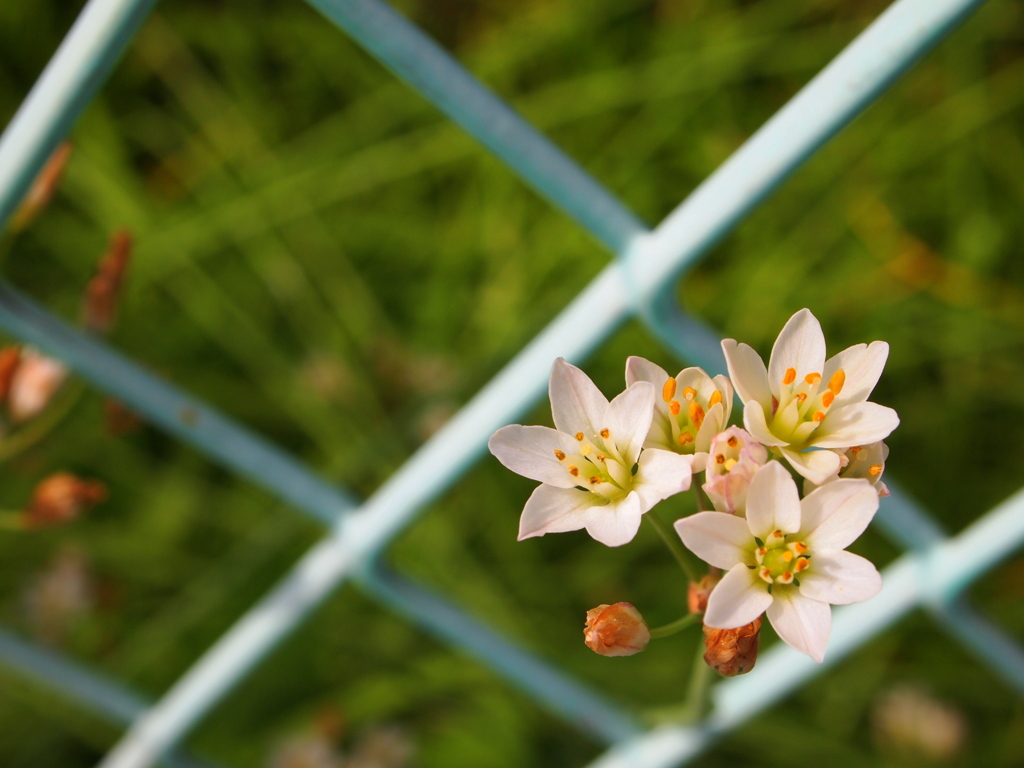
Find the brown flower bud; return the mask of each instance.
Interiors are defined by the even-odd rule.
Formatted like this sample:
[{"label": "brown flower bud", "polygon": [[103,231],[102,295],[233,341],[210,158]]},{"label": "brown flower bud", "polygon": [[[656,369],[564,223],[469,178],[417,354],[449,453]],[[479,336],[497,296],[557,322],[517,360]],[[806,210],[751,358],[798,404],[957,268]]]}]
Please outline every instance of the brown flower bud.
[{"label": "brown flower bud", "polygon": [[12,421],[19,422],[25,421],[37,415],[45,409],[68,376],[68,370],[62,363],[30,349],[21,351],[20,361],[12,372],[7,393],[8,408]]},{"label": "brown flower bud", "polygon": [[16,232],[25,229],[48,205],[55,193],[66,165],[71,156],[72,148],[70,142],[64,142],[56,148],[36,178],[15,214],[11,220],[11,229]]},{"label": "brown flower bud", "polygon": [[651,637],[647,626],[638,610],[631,603],[620,602],[612,605],[601,605],[587,612],[586,623],[584,631],[586,645],[597,654],[605,656],[629,656],[644,651]]},{"label": "brown flower bud", "polygon": [[141,428],[143,421],[139,415],[129,409],[121,402],[112,398],[106,398],[103,405],[105,424],[108,433],[113,436],[122,436],[133,432]]},{"label": "brown flower bud", "polygon": [[706,610],[708,599],[714,587],[721,579],[720,571],[713,568],[711,572],[703,577],[697,582],[690,582],[688,586],[688,609],[691,614],[703,614]]},{"label": "brown flower bud", "polygon": [[705,662],[723,677],[732,677],[749,672],[754,668],[759,648],[759,634],[762,622],[760,616],[751,623],[734,629],[720,629],[704,626],[706,652],[704,656]]},{"label": "brown flower bud", "polygon": [[61,472],[50,475],[38,484],[34,490],[31,502],[26,514],[26,526],[34,528],[56,525],[75,519],[81,514],[107,498],[107,490],[104,484],[96,481],[83,480],[69,473]]},{"label": "brown flower bud", "polygon": [[132,246],[132,239],[129,233],[123,230],[115,233],[104,256],[99,263],[96,273],[87,286],[83,301],[82,315],[83,323],[88,330],[102,334],[107,333],[113,325],[120,296],[122,283],[129,264]]}]

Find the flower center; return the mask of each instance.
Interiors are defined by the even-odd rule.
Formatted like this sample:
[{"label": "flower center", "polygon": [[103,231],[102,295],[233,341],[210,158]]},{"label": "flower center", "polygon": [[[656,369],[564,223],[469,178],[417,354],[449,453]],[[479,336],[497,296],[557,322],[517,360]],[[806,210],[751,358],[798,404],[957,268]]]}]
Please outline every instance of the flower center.
[{"label": "flower center", "polygon": [[761,579],[770,584],[778,583],[785,584],[798,583],[798,574],[810,567],[810,558],[807,545],[798,539],[796,534],[785,535],[780,531],[776,531],[768,536],[763,545],[755,550],[758,573]]},{"label": "flower center", "polygon": [[708,466],[708,470],[711,475],[718,475],[727,474],[739,463],[740,453],[745,446],[745,442],[733,435],[725,441],[725,445],[720,452],[716,453]]},{"label": "flower center", "polygon": [[821,373],[813,372],[798,380],[795,368],[788,368],[781,381],[780,396],[778,400],[773,399],[773,406],[771,431],[779,437],[788,437],[791,444],[804,444],[825,418],[835,399],[844,386],[846,376],[842,369],[836,371],[823,389]]},{"label": "flower center", "polygon": [[592,492],[609,500],[621,498],[628,493],[632,483],[633,468],[627,466],[616,445],[609,429],[605,428],[589,438],[581,431],[574,436],[579,443],[579,451],[575,454],[568,454],[558,449],[554,449],[554,454],[578,487]]},{"label": "flower center", "polygon": [[668,404],[669,420],[673,443],[677,446],[677,453],[694,453],[696,437],[705,419],[706,411],[722,401],[722,393],[716,389],[708,399],[706,406],[700,404],[697,391],[691,387],[684,388],[679,399],[674,398],[677,393],[677,382],[675,378],[668,378],[663,387],[663,399]]}]

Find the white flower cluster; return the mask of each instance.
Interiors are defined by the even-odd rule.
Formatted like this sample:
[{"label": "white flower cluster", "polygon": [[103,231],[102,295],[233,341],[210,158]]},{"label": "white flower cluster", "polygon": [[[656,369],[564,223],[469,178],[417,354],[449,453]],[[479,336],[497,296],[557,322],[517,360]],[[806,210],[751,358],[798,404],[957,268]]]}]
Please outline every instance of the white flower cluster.
[{"label": "white flower cluster", "polygon": [[[878,497],[889,494],[881,480],[888,449],[882,442],[899,423],[895,410],[866,401],[880,376],[888,354],[887,343],[860,344],[826,360],[825,342],[818,320],[805,308],[790,319],[775,342],[768,367],[751,347],[729,339],[722,342],[730,376],[710,376],[700,368],[687,368],[672,378],[660,367],[637,356],[627,360],[625,391],[609,402],[582,371],[559,358],[551,368],[550,393],[555,428],[514,425],[498,430],[489,441],[490,450],[505,467],[541,483],[528,500],[520,522],[519,539],[581,529],[609,547],[631,542],[645,513],[664,498],[690,489],[693,476],[704,471],[703,489],[714,508],[679,520],[674,525],[685,546],[707,563],[726,572],[709,596],[704,621],[709,628],[730,629],[750,624],[764,612],[784,642],[821,661],[830,631],[830,605],[864,601],[878,592],[882,582],[873,564],[845,550],[865,529],[878,508]],[[742,404],[743,427],[728,426],[735,392]]]}]

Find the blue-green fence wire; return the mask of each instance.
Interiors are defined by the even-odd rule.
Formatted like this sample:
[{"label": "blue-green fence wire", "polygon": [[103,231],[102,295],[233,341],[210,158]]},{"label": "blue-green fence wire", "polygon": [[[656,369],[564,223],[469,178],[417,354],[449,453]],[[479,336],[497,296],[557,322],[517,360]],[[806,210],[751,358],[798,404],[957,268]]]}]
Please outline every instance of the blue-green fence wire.
[{"label": "blue-green fence wire", "polygon": [[[441,597],[379,565],[379,555],[402,528],[480,456],[489,433],[524,413],[542,394],[552,358],[582,359],[629,316],[638,316],[680,358],[718,371],[722,366],[715,333],[680,309],[674,298],[675,281],[756,204],[983,0],[898,0],[663,221],[652,230],[412,24],[379,0],[308,0],[313,5],[495,153],[530,184],[595,237],[615,258],[574,301],[373,495],[359,503],[274,446],[185,393],[158,380],[102,342],[74,330],[7,285],[0,283],[0,327],[66,361],[78,373],[152,421],[331,528],[329,535],[309,551],[288,575],[228,631],[156,704],[147,707],[115,685],[52,656],[36,655],[19,640],[0,634],[0,659],[49,684],[67,685],[69,694],[116,721],[132,720],[126,735],[102,763],[102,768],[143,768],[170,754],[196,724],[339,584],[348,580],[448,642],[476,656],[553,711],[613,746],[595,766],[674,766],[697,754],[717,737],[812,678],[915,607],[924,606],[955,637],[987,663],[999,653],[998,675],[1024,695],[1024,652],[961,600],[962,589],[1019,547],[1024,538],[1024,495],[1016,495],[955,537],[947,538],[926,513],[900,492],[885,501],[877,522],[909,552],[884,571],[884,591],[869,604],[837,609],[827,663],[819,666],[784,645],[767,652],[752,674],[716,686],[713,712],[699,724],[643,732],[630,714],[480,624]],[[153,4],[153,0],[90,0],[0,141],[0,223],[6,221],[44,162],[109,72]],[[65,683],[53,669],[70,669]]]}]

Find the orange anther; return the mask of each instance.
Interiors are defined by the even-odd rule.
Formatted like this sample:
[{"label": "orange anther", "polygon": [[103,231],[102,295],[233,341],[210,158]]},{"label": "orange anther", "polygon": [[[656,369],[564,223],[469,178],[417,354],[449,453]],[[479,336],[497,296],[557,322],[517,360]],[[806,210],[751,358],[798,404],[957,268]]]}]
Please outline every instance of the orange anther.
[{"label": "orange anther", "polygon": [[570,466],[568,469],[569,472],[572,476],[577,477],[579,476],[579,471],[578,467],[574,466]]},{"label": "orange anther", "polygon": [[716,455],[716,463],[719,464],[724,464],[725,462],[725,457],[723,454],[720,454]]},{"label": "orange anther", "polygon": [[790,583],[793,579],[793,573],[790,571],[786,571],[780,576],[779,580],[783,583]]},{"label": "orange anther", "polygon": [[797,393],[794,398],[798,403],[802,403],[806,401],[807,397],[807,393]]},{"label": "orange anther", "polygon": [[810,561],[805,558],[799,558],[794,565],[794,569],[796,572],[800,572],[810,566]]},{"label": "orange anther", "polygon": [[685,387],[683,391],[683,398],[688,401],[692,401],[696,397],[697,393],[695,389],[691,387]]},{"label": "orange anther", "polygon": [[698,429],[700,428],[705,416],[704,409],[695,401],[691,401],[689,407],[689,414],[690,418]]},{"label": "orange anther", "polygon": [[558,449],[554,449],[554,454],[559,461],[565,460],[566,455],[564,452]]},{"label": "orange anther", "polygon": [[835,395],[831,391],[827,390],[822,396],[822,403],[823,407],[829,407],[835,399]]},{"label": "orange anther", "polygon": [[820,373],[810,373],[805,376],[805,382],[809,385],[813,385],[819,382],[822,378]]},{"label": "orange anther", "polygon": [[593,476],[589,478],[589,482],[592,484],[597,484],[600,482],[600,478],[597,476]]},{"label": "orange anther", "polygon": [[693,442],[694,439],[690,432],[684,430],[679,436],[678,441],[679,445],[683,446],[689,443]]},{"label": "orange anther", "polygon": [[610,436],[610,432],[608,428],[605,428],[601,430],[600,435],[603,439],[608,439]]},{"label": "orange anther", "polygon": [[665,402],[671,401],[676,391],[677,386],[677,382],[675,378],[668,378],[663,386],[663,398]]},{"label": "orange anther", "polygon": [[828,388],[834,395],[839,395],[845,383],[846,376],[843,370],[839,368],[832,376],[829,381]]},{"label": "orange anther", "polygon": [[575,440],[582,442],[584,439],[584,433],[582,432],[577,432],[575,436]]},{"label": "orange anther", "polygon": [[849,449],[849,452],[856,458],[863,449],[863,447],[859,446],[854,446]]},{"label": "orange anther", "polygon": [[673,415],[678,415],[680,411],[681,407],[678,401],[673,400],[669,403],[669,407],[670,411]]},{"label": "orange anther", "polygon": [[883,470],[883,464],[872,464],[869,469],[869,473],[873,476],[879,475]]},{"label": "orange anther", "polygon": [[716,390],[709,399],[709,408],[717,404],[722,402],[723,398],[720,391]]},{"label": "orange anther", "polygon": [[793,368],[788,368],[786,371],[782,381],[785,386],[794,382],[796,377],[796,370]]},{"label": "orange anther", "polygon": [[604,462],[606,461],[606,457],[604,454],[598,453],[595,458],[600,462]]},{"label": "orange anther", "polygon": [[727,445],[730,447],[736,447],[738,443],[738,439],[734,436],[730,436],[727,441]]},{"label": "orange anther", "polygon": [[820,422],[824,420],[826,416],[824,412],[818,411],[812,415],[812,420],[816,422]]}]

